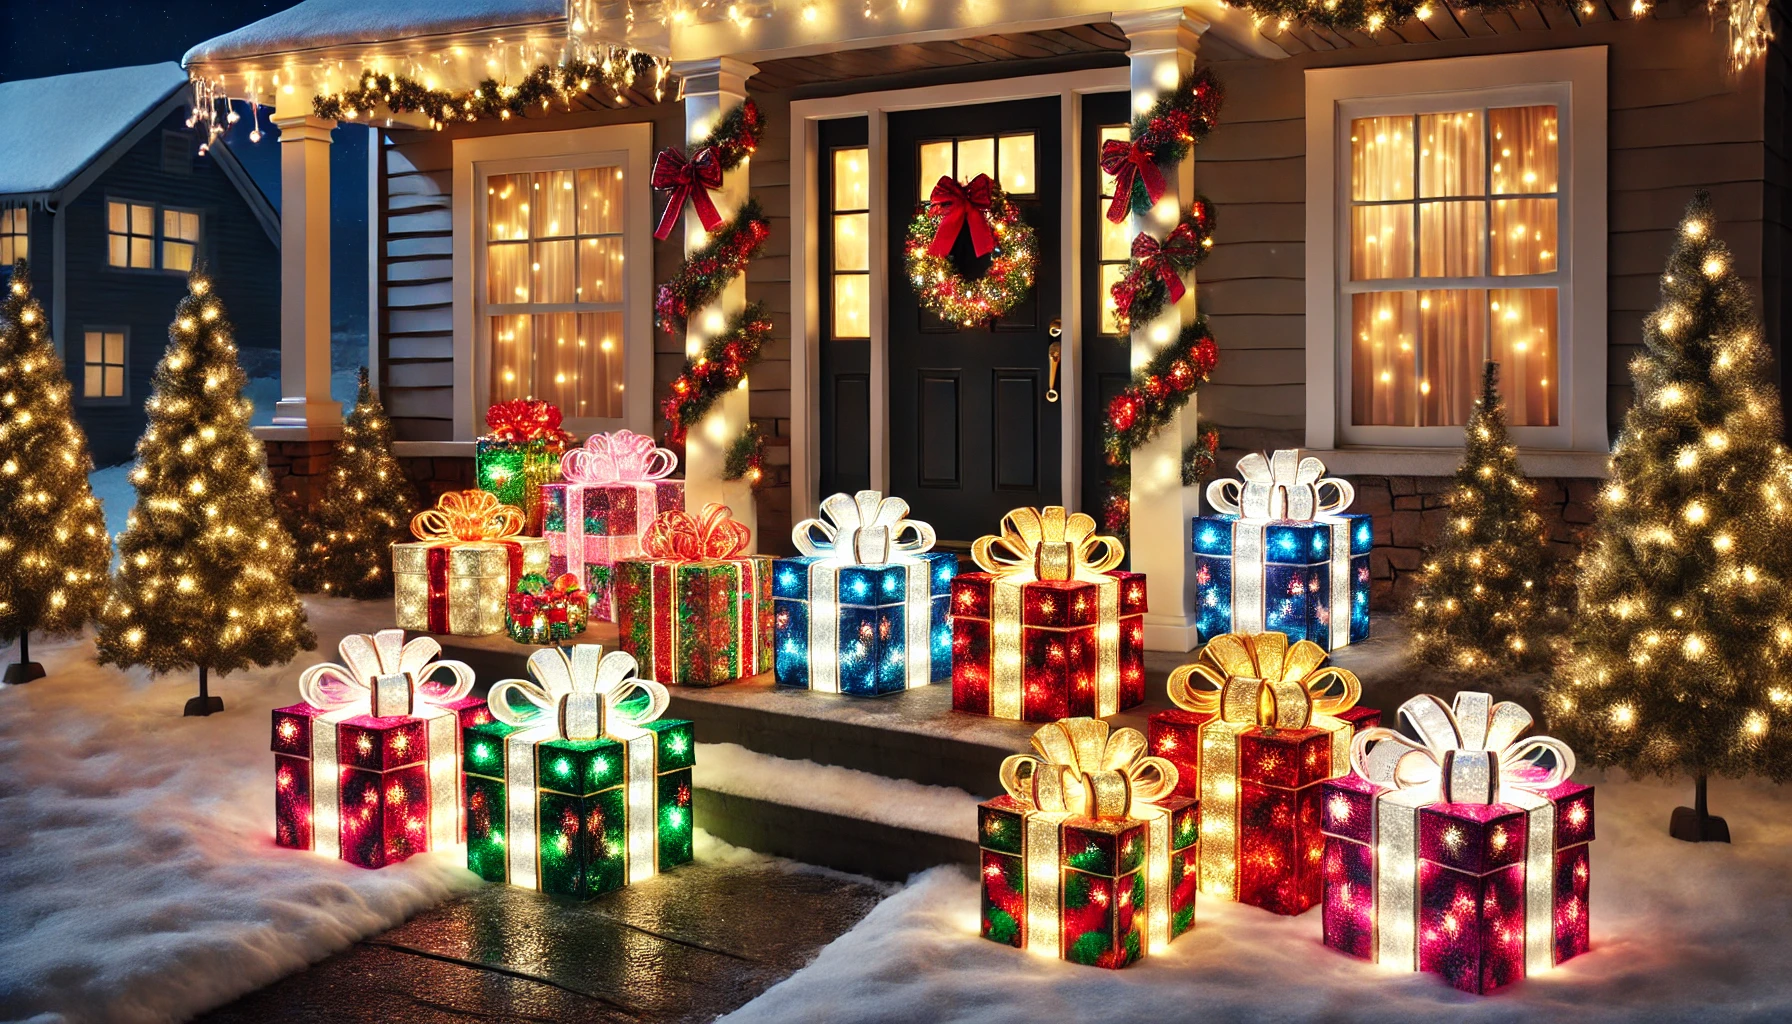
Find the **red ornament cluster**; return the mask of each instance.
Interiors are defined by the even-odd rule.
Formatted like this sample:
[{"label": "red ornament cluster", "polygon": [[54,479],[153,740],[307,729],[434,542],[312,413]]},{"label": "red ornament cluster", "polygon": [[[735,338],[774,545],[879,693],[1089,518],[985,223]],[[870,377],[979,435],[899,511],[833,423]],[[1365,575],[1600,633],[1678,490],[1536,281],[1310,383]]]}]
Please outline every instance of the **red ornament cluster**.
[{"label": "red ornament cluster", "polygon": [[1129,463],[1132,450],[1144,443],[1185,404],[1200,384],[1209,378],[1217,362],[1217,346],[1208,331],[1204,317],[1198,317],[1196,321],[1184,328],[1176,343],[1164,348],[1145,366],[1136,371],[1130,385],[1111,400],[1108,409],[1108,427],[1104,441],[1108,463],[1116,466]]}]

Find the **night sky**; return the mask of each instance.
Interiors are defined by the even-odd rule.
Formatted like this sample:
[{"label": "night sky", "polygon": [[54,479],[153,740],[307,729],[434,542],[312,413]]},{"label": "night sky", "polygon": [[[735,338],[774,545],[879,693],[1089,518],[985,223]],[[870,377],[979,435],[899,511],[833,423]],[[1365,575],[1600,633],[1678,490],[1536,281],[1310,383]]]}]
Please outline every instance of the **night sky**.
[{"label": "night sky", "polygon": [[[0,82],[180,59],[191,46],[295,5],[291,2],[247,2],[240,0],[169,2],[79,2],[75,0],[0,0]],[[367,294],[366,255],[366,128],[351,125],[335,131],[332,149],[332,307],[336,329],[365,334]],[[248,117],[244,118],[226,140],[277,208],[279,204],[279,160],[277,132],[269,131],[264,117],[262,141],[248,142]]]}]

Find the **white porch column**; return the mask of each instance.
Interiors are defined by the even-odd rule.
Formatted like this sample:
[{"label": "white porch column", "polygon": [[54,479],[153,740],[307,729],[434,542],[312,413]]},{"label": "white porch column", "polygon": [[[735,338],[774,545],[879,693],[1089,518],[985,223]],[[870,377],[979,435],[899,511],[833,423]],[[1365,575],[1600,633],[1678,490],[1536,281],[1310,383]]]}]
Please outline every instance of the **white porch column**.
[{"label": "white porch column", "polygon": [[[759,545],[753,490],[748,480],[724,481],[723,472],[727,447],[745,430],[750,420],[748,380],[744,377],[737,389],[727,394],[700,422],[691,425],[687,432],[685,470],[685,507],[695,511],[710,501],[729,505],[735,518],[753,530],[755,551]],[[754,65],[726,57],[673,63],[671,70],[683,80],[687,152],[709,134],[722,115],[746,100],[745,81],[758,70]],[[746,306],[746,281],[744,273],[729,284],[716,301],[692,313],[687,325],[686,355],[695,355],[709,339],[722,332],[732,317]],[[749,165],[745,159],[739,167],[725,174],[722,188],[710,193],[723,220],[731,221],[748,196]],[[686,207],[683,221],[686,254],[696,251],[710,240],[693,208]]]},{"label": "white porch column", "polygon": [[[1150,574],[1149,612],[1144,617],[1146,649],[1185,652],[1197,646],[1195,568],[1191,539],[1191,518],[1199,513],[1199,488],[1181,485],[1182,451],[1197,438],[1197,401],[1192,399],[1152,440],[1132,454],[1130,480],[1130,551],[1132,568]],[[1114,21],[1130,39],[1132,113],[1143,113],[1193,68],[1198,41],[1210,24],[1184,7],[1114,15]],[[1129,217],[1129,234],[1149,232],[1161,240],[1175,226],[1187,204],[1195,197],[1193,148],[1188,156],[1168,173],[1166,192],[1147,215]],[[1196,288],[1192,278],[1185,296],[1152,321],[1132,325],[1131,362],[1135,369],[1149,361],[1156,352],[1175,341],[1184,325],[1194,319]]]},{"label": "white porch column", "polygon": [[341,407],[331,399],[330,148],[334,121],[317,118],[309,112],[309,96],[300,97],[304,103],[292,103],[293,97],[280,95],[272,121],[280,128],[281,164],[281,397],[276,405],[273,423],[285,435],[297,440],[331,439],[340,435]]}]

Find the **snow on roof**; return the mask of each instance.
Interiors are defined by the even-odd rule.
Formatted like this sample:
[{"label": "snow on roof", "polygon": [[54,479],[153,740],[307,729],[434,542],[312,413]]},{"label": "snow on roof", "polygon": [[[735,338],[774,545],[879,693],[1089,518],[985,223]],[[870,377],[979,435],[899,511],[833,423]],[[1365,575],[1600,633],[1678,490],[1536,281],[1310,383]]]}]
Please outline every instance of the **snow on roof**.
[{"label": "snow on roof", "polygon": [[239,59],[318,47],[381,42],[414,37],[564,20],[566,13],[565,0],[337,0],[305,0],[299,4],[238,29],[196,45],[185,54],[181,65]]},{"label": "snow on roof", "polygon": [[173,62],[0,83],[0,138],[7,142],[0,150],[0,195],[48,193],[61,188],[187,81],[187,75]]}]

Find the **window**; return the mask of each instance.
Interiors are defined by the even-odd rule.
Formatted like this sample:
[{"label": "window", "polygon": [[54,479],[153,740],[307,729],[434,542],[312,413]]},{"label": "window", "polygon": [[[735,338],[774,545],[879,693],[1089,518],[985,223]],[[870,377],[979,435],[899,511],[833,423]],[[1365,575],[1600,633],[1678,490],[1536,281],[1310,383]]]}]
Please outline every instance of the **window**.
[{"label": "window", "polygon": [[82,394],[86,400],[126,399],[125,380],[127,333],[124,329],[96,328],[84,331],[84,368]]},{"label": "window", "polygon": [[870,326],[869,168],[868,151],[863,147],[836,149],[832,151],[832,250],[833,300],[832,337],[836,339],[868,339]]},{"label": "window", "polygon": [[[1098,253],[1100,296],[1102,307],[1100,330],[1103,335],[1116,336],[1121,334],[1117,319],[1117,308],[1110,289],[1125,275],[1130,257],[1129,218],[1115,224],[1106,217],[1106,210],[1112,199],[1116,177],[1100,174],[1101,184],[1100,200],[1094,213],[1094,223],[1099,233],[1099,249]],[[1101,147],[1110,140],[1130,141],[1130,127],[1125,124],[1101,127],[1094,157],[1099,161]]]},{"label": "window", "polygon": [[485,277],[482,299],[491,337],[490,401],[527,397],[553,402],[570,418],[614,418],[622,416],[624,387],[624,169],[618,164],[600,163],[558,169],[490,175],[485,180]]},{"label": "window", "polygon": [[970,137],[924,142],[919,145],[919,200],[926,201],[941,176],[951,177],[966,183],[979,174],[986,174],[1006,191],[1016,195],[1031,195],[1035,190],[1035,137],[1031,132],[994,137]]},{"label": "window", "polygon": [[0,209],[0,267],[9,269],[16,260],[29,259],[28,210],[22,206],[8,209]]},{"label": "window", "polygon": [[[195,211],[166,208],[158,210],[157,205],[119,200],[108,200],[108,263],[110,267],[134,269],[161,269],[185,273],[191,269],[197,256],[200,233],[200,214]],[[158,243],[161,259],[157,263]]]}]

